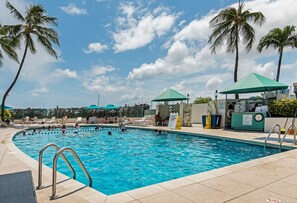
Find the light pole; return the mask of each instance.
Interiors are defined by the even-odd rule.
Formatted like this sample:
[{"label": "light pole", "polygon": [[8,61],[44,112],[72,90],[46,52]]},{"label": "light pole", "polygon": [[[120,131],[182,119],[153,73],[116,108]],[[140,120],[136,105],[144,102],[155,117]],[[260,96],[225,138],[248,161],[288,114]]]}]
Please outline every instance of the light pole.
[{"label": "light pole", "polygon": [[100,96],[99,92],[98,95],[98,105],[99,107]]}]

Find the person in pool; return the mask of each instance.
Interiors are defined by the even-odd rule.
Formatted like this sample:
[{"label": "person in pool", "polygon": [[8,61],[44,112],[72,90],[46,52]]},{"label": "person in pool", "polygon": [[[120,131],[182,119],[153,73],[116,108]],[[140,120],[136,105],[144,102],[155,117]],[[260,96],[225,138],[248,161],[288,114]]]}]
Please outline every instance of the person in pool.
[{"label": "person in pool", "polygon": [[64,136],[66,129],[66,125],[63,125],[62,128],[62,133]]},{"label": "person in pool", "polygon": [[109,130],[108,135],[112,135],[112,132],[110,131]]}]

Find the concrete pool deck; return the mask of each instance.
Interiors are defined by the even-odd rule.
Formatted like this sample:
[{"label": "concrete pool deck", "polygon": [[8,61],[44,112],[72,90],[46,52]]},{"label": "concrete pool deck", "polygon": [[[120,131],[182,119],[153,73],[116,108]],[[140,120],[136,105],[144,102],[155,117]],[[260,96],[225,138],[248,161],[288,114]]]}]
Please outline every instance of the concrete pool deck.
[{"label": "concrete pool deck", "polygon": [[[51,193],[51,187],[52,171],[48,166],[43,166],[43,176],[44,188],[36,191],[37,198],[38,202],[104,202],[108,203],[112,202],[119,203],[129,202],[133,203],[140,202],[148,203],[153,202],[168,203],[207,202],[269,202],[268,199],[273,200],[280,200],[283,202],[297,202],[297,149],[284,152],[266,157],[253,160],[209,171],[145,187],[132,190],[125,192],[107,196],[68,177],[58,173],[57,194],[60,196],[54,200],[48,200]],[[35,186],[37,185],[37,169],[38,165],[37,161],[31,158],[19,150],[12,142],[12,136],[21,129],[5,128],[0,128],[0,175],[30,170],[32,173]],[[200,127],[194,127],[188,128],[184,127],[180,132],[211,135],[223,139],[239,139],[248,142],[263,144],[268,133],[232,131],[219,129],[213,129],[207,130]],[[295,147],[292,137],[288,137],[283,147]],[[277,147],[276,136],[274,134],[269,142]],[[159,127],[156,129],[167,130],[167,127]],[[154,129],[157,127],[145,127]]]}]

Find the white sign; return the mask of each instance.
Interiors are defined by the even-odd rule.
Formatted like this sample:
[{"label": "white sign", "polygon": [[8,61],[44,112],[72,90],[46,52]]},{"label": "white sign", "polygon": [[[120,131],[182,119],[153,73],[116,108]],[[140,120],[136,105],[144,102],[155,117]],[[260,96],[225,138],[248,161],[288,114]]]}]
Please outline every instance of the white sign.
[{"label": "white sign", "polygon": [[251,126],[252,125],[252,121],[253,115],[251,114],[244,114],[242,118],[242,125],[247,125]]},{"label": "white sign", "polygon": [[169,118],[168,127],[171,129],[175,129],[177,121],[178,113],[171,113]]}]

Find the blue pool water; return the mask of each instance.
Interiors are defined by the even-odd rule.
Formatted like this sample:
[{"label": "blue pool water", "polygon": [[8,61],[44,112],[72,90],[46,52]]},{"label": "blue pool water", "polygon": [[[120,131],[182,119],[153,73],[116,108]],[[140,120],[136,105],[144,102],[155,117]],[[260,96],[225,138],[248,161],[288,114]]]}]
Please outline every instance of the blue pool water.
[{"label": "blue pool water", "polygon": [[[158,134],[153,131],[136,129],[128,129],[127,132],[122,132],[118,129],[113,129],[105,128],[95,131],[93,126],[92,127],[80,128],[80,132],[74,134],[73,129],[66,132],[63,136],[60,129],[53,131],[44,130],[31,135],[24,136],[20,134],[14,137],[13,141],[18,148],[33,158],[37,160],[40,149],[49,143],[54,143],[61,147],[70,147],[75,150],[89,172],[93,180],[93,187],[103,193],[108,195],[133,189],[206,171],[277,153],[277,149],[266,148],[265,150],[260,146],[190,135],[170,133],[163,132]],[[87,185],[88,183],[87,179],[82,172],[71,155],[72,154],[64,153],[77,171],[77,180]],[[44,163],[52,168],[52,160],[55,153],[54,149],[48,149],[44,155]],[[63,160],[58,160],[58,171],[71,177],[71,173],[68,167],[64,164]],[[108,135],[108,131],[112,131],[112,135]]]}]

